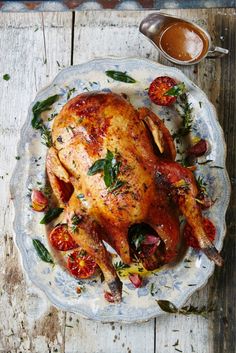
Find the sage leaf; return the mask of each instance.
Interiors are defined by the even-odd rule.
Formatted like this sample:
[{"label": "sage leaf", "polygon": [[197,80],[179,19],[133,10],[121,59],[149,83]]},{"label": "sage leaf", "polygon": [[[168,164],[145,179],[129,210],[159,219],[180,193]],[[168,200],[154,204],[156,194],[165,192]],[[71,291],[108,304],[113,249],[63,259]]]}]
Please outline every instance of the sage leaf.
[{"label": "sage leaf", "polygon": [[157,300],[157,303],[161,309],[165,312],[172,313],[178,313],[178,310],[174,304],[167,300]]},{"label": "sage leaf", "polygon": [[110,187],[112,184],[114,180],[113,174],[112,163],[110,160],[106,160],[106,162],[104,166],[104,180],[106,187]]},{"label": "sage leaf", "polygon": [[54,264],[54,263],[53,259],[51,255],[44,245],[37,239],[33,239],[33,245],[40,259],[45,262]]},{"label": "sage leaf", "polygon": [[136,80],[135,80],[131,77],[126,74],[126,72],[117,71],[111,70],[107,70],[109,71],[105,71],[106,75],[111,78],[117,81],[119,81],[129,83],[136,83]]},{"label": "sage leaf", "polygon": [[103,171],[104,169],[105,164],[106,160],[104,159],[100,159],[94,162],[94,163],[89,169],[87,173],[87,175],[92,176],[99,172]]},{"label": "sage leaf", "polygon": [[59,216],[63,210],[63,208],[52,208],[48,210],[45,215],[40,222],[40,224],[47,224],[51,222],[51,221]]},{"label": "sage leaf", "polygon": [[112,192],[123,186],[123,185],[127,182],[123,181],[117,179],[113,185],[112,185],[108,188],[108,192]]},{"label": "sage leaf", "polygon": [[37,129],[41,129],[43,122],[42,124],[42,119],[40,118],[40,114],[43,112],[48,110],[51,109],[52,104],[53,104],[59,99],[59,95],[54,95],[49,97],[45,100],[36,102],[32,109],[33,114],[33,118],[31,122],[33,128]]}]

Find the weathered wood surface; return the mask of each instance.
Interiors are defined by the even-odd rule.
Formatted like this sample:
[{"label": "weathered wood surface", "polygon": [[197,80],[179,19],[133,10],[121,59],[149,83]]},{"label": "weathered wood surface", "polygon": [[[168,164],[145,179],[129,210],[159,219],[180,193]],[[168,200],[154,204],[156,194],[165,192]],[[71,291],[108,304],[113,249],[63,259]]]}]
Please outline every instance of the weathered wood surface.
[{"label": "weathered wood surface", "polygon": [[[232,201],[227,215],[228,231],[223,251],[226,262],[223,269],[217,269],[209,284],[192,297],[191,303],[198,307],[213,302],[217,309],[206,319],[200,316],[179,316],[166,315],[142,324],[130,325],[96,323],[82,319],[77,315],[63,312],[53,307],[41,292],[30,283],[22,270],[18,252],[14,244],[12,227],[13,211],[8,188],[10,176],[15,165],[16,147],[20,129],[26,117],[28,107],[37,91],[49,83],[61,67],[70,65],[71,61],[76,64],[92,58],[111,55],[146,57],[170,65],[166,60],[160,58],[153,46],[138,33],[138,25],[147,12],[91,12],[76,12],[74,19],[72,13],[16,14],[0,14],[0,74],[9,73],[11,78],[8,82],[0,79],[0,135],[0,186],[1,194],[0,211],[2,216],[0,220],[0,256],[2,269],[0,275],[0,352],[26,352],[41,353],[52,352],[75,353],[107,353],[111,352],[128,353],[168,353],[181,351],[187,353],[235,353],[235,269],[235,138],[235,44],[236,22],[235,9],[206,10],[171,10],[169,13],[195,20],[209,30],[218,45],[224,45],[231,50],[230,55],[220,60],[205,60],[198,65],[182,68],[185,73],[207,93],[210,99],[216,106],[229,148],[227,161],[232,183]],[[71,40],[73,24],[73,32],[74,41]]]}]

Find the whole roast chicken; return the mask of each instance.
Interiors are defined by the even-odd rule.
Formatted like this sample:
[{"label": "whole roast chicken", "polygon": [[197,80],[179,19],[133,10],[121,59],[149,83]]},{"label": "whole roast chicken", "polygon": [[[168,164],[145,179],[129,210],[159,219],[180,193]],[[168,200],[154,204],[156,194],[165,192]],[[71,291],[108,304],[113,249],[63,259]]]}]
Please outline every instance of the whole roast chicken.
[{"label": "whole roast chicken", "polygon": [[[150,258],[152,268],[160,266],[159,257],[163,258],[161,264],[174,262],[178,255],[180,244],[180,236],[179,213],[186,217],[187,222],[194,230],[194,234],[203,252],[218,265],[222,265],[222,259],[213,245],[208,239],[204,231],[201,211],[195,199],[198,192],[194,176],[190,170],[175,162],[176,150],[172,137],[162,121],[152,112],[146,108],[135,109],[122,95],[100,92],[91,92],[78,95],[67,103],[53,122],[52,132],[53,146],[49,149],[47,157],[47,171],[50,183],[59,205],[65,209],[63,215],[73,240],[92,257],[101,269],[115,302],[120,302],[122,293],[122,284],[112,264],[111,257],[103,242],[107,242],[118,253],[125,264],[131,264],[132,258],[129,231],[134,225],[145,224],[151,227],[157,236],[161,239],[160,247]],[[76,216],[76,228],[74,220]]]}]

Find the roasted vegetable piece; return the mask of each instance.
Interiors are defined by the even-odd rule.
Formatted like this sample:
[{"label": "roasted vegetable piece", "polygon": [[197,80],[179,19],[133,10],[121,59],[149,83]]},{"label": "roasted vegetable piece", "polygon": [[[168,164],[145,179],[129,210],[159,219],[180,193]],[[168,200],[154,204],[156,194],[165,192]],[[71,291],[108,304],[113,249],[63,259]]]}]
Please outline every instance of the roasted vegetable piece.
[{"label": "roasted vegetable piece", "polygon": [[187,152],[187,156],[195,157],[199,157],[204,155],[207,151],[208,147],[208,144],[206,140],[202,139],[188,149]]},{"label": "roasted vegetable piece", "polygon": [[40,212],[44,210],[48,205],[48,200],[46,196],[44,195],[42,191],[37,190],[33,189],[35,190],[32,190],[31,198],[32,204],[32,208],[36,211]]},{"label": "roasted vegetable piece", "polygon": [[52,246],[56,249],[62,251],[66,251],[74,249],[78,247],[78,246],[71,236],[69,232],[68,233],[68,228],[66,224],[62,224],[57,226],[50,232],[49,239]]},{"label": "roasted vegetable piece", "polygon": [[69,270],[71,274],[77,278],[84,279],[88,278],[94,275],[97,269],[97,265],[91,256],[87,254],[84,250],[77,250],[79,251],[75,251],[71,254],[68,257],[67,265]]},{"label": "roasted vegetable piece", "polygon": [[165,76],[160,76],[162,77],[157,77],[150,85],[148,93],[151,100],[154,103],[161,106],[169,106],[175,102],[177,98],[174,96],[165,95],[170,89],[176,85],[176,81],[169,77]]}]

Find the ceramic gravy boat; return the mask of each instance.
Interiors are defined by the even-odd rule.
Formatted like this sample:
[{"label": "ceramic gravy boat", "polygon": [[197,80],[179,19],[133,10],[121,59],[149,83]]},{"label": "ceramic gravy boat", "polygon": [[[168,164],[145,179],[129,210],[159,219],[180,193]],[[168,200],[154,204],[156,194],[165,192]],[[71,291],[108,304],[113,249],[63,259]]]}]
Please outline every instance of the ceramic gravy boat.
[{"label": "ceramic gravy boat", "polygon": [[[190,21],[172,16],[163,13],[157,12],[149,15],[140,23],[139,30],[144,36],[146,36],[165,58],[172,62],[176,64],[183,65],[191,65],[200,62],[204,57],[213,58],[220,57],[230,52],[226,49],[212,45],[211,39],[209,33],[202,28],[196,24]],[[173,25],[178,23],[184,25],[191,26],[201,37],[204,43],[202,54],[198,55],[197,57],[190,60],[180,60],[175,57],[173,57],[163,50],[161,43],[161,37],[166,29],[170,28]]]}]

